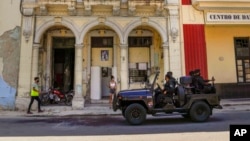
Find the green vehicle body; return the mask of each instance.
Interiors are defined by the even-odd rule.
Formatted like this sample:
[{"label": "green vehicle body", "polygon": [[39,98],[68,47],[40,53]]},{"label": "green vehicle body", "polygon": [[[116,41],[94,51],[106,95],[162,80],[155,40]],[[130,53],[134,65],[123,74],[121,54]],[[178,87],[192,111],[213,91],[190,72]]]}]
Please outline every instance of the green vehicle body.
[{"label": "green vehicle body", "polygon": [[113,103],[113,111],[121,110],[124,117],[130,124],[134,125],[138,125],[143,123],[146,119],[146,115],[149,114],[155,116],[169,115],[174,114],[174,115],[179,114],[183,116],[184,118],[188,118],[196,122],[203,122],[209,119],[209,118],[213,113],[213,108],[222,109],[222,107],[220,104],[220,98],[218,94],[216,94],[215,90],[214,85],[210,85],[214,89],[212,93],[204,93],[200,92],[199,94],[194,93],[191,91],[192,87],[189,87],[184,84],[179,84],[176,88],[175,93],[172,99],[175,102],[171,105],[166,104],[166,105],[161,107],[157,107],[156,94],[158,88],[159,90],[159,84],[156,88],[156,82],[159,76],[159,72],[157,72],[149,77],[149,81],[144,88],[140,89],[127,90],[123,90],[114,96]]}]

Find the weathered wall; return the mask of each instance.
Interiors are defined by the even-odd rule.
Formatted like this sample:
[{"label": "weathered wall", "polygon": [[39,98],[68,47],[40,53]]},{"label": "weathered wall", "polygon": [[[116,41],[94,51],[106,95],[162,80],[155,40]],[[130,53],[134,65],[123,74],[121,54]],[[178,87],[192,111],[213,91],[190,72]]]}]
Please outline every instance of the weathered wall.
[{"label": "weathered wall", "polygon": [[0,37],[0,109],[14,109],[15,105],[15,98],[17,86],[18,76],[19,65],[20,51],[20,36],[21,38],[20,31],[20,27],[17,26],[12,30],[6,32],[2,35]]},{"label": "weathered wall", "polygon": [[0,35],[1,35],[5,32],[12,29],[17,26],[20,26],[21,24],[21,15],[19,9],[20,0],[0,0]]}]

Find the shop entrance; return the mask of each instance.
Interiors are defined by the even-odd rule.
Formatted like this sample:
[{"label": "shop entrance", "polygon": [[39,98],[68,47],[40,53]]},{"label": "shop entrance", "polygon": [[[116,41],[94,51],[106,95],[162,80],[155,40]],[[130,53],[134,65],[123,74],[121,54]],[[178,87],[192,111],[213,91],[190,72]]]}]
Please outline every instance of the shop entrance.
[{"label": "shop entrance", "polygon": [[53,79],[52,78],[53,83],[52,83],[54,88],[58,88],[66,92],[67,91],[72,90],[74,86],[74,65],[75,59],[74,61],[75,55],[74,42],[74,38],[55,38],[57,39],[53,39],[53,46],[54,44],[53,51],[53,65],[52,69]]}]

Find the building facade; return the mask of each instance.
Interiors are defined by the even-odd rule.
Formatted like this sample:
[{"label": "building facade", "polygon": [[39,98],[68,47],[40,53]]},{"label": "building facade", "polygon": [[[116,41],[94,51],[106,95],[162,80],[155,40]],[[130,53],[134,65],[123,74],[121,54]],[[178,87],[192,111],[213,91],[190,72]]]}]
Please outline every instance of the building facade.
[{"label": "building facade", "polygon": [[[183,25],[185,56],[186,64],[191,64],[195,62],[189,62],[191,57],[187,57],[192,51],[201,54],[203,56],[198,63],[202,63],[207,66],[203,67],[205,71],[204,74],[210,78],[214,76],[216,80],[217,92],[220,93],[223,98],[249,97],[250,68],[249,35],[250,28],[249,30],[250,0],[187,0],[183,0],[182,12],[183,14]],[[186,66],[186,71],[190,70],[189,69],[190,66]],[[191,37],[197,40],[190,40]]]},{"label": "building facade", "polygon": [[[42,89],[46,90],[50,87],[60,87],[64,92],[74,88],[75,92],[72,108],[77,109],[84,109],[84,103],[102,99],[108,95],[107,85],[112,74],[118,83],[118,90],[140,88],[146,76],[157,70],[161,71],[159,82],[164,81],[164,74],[168,71],[172,71],[177,79],[183,75],[188,75],[189,71],[199,68],[203,76],[208,79],[214,76],[218,92],[225,96],[233,97],[240,94],[244,96],[248,96],[250,76],[249,59],[249,48],[248,27],[250,22],[248,13],[250,1],[246,0],[180,0],[20,0],[17,10],[20,14],[14,16],[21,20],[20,31],[20,57],[16,83],[17,85],[13,88],[16,92],[15,101],[15,107],[26,109],[29,99],[30,87],[35,76],[40,77]],[[1,3],[17,6],[17,2],[5,0]],[[2,31],[7,31],[9,28],[3,26]],[[4,84],[9,82],[2,76]],[[4,95],[9,95],[7,91]]]}]

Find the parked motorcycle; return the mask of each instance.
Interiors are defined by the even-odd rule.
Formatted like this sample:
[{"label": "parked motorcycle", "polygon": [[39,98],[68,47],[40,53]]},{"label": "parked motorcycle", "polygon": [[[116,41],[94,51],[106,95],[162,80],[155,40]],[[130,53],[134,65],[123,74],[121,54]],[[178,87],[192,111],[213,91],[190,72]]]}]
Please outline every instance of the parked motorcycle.
[{"label": "parked motorcycle", "polygon": [[72,90],[68,92],[65,93],[58,89],[53,88],[49,88],[48,92],[45,94],[43,94],[40,96],[42,105],[48,105],[49,103],[51,104],[55,103],[59,104],[60,103],[64,103],[69,106],[72,105],[72,100],[74,96],[74,91]]}]

